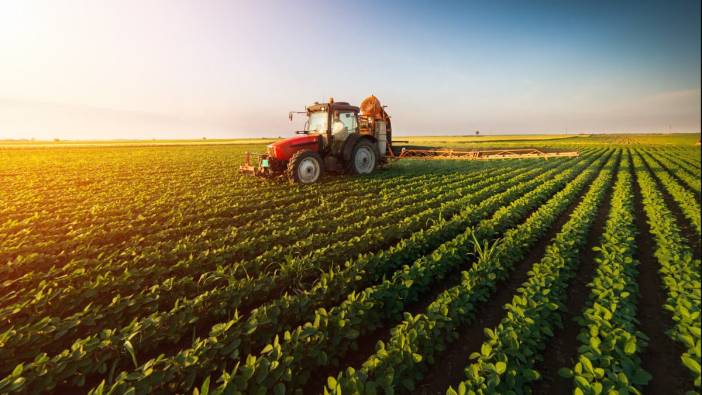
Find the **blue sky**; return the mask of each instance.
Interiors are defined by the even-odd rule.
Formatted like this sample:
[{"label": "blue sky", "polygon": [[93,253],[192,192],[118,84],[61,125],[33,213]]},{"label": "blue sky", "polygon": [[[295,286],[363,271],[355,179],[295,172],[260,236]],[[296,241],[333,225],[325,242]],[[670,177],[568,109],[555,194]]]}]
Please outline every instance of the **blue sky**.
[{"label": "blue sky", "polygon": [[577,2],[537,1],[452,2],[220,1],[166,1],[8,0],[0,4],[0,138],[169,138],[270,136],[287,135],[297,127],[287,122],[287,111],[330,97],[357,103],[372,92],[388,105],[397,132],[409,134],[512,133],[548,133],[604,131],[700,131],[700,1],[660,2],[608,1]]}]

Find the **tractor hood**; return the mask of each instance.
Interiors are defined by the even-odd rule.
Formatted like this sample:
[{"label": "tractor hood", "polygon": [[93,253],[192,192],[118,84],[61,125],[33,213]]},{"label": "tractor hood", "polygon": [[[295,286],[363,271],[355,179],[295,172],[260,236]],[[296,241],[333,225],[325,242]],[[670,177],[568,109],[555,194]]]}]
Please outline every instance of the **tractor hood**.
[{"label": "tractor hood", "polygon": [[303,135],[295,136],[269,144],[267,151],[268,155],[279,160],[289,160],[295,152],[302,150],[309,150],[313,152],[319,152],[321,136],[318,134],[310,134],[308,135]]}]

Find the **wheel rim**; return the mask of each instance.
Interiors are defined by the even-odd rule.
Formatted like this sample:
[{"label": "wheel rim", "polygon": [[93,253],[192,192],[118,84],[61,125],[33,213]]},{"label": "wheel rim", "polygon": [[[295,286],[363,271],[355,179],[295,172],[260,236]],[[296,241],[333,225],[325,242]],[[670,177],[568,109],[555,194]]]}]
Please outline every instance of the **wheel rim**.
[{"label": "wheel rim", "polygon": [[316,182],[319,177],[320,173],[320,165],[318,161],[313,158],[304,158],[298,166],[298,179],[303,183],[311,183]]},{"label": "wheel rim", "polygon": [[369,147],[365,146],[361,146],[356,150],[356,154],[354,159],[355,167],[358,173],[363,174],[368,174],[372,172],[375,166],[375,156],[373,152]]}]

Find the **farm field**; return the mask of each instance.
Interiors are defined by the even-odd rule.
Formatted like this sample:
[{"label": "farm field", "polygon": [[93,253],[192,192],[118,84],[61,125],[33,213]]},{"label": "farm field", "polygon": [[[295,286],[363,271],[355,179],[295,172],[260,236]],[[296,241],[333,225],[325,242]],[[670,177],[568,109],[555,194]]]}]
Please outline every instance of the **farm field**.
[{"label": "farm field", "polygon": [[518,147],[579,150],[576,158],[475,161],[401,160],[367,177],[335,176],[307,186],[243,176],[237,171],[246,151],[263,151],[265,141],[97,142],[84,144],[0,143],[0,393],[143,394],[159,393],[238,394],[400,393],[449,394],[486,393],[700,393],[700,273],[700,135],[682,135],[587,135],[567,136],[397,137],[412,144],[476,148]]}]

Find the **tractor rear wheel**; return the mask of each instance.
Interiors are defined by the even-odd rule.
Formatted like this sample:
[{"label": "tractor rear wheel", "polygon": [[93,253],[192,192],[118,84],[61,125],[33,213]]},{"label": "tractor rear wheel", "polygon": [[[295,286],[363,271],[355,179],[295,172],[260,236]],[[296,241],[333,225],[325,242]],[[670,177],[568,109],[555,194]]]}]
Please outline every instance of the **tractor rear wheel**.
[{"label": "tractor rear wheel", "polygon": [[295,182],[303,184],[309,184],[317,182],[323,173],[323,163],[319,154],[308,150],[303,150],[295,153],[290,160],[287,167],[287,175],[289,179]]},{"label": "tractor rear wheel", "polygon": [[376,145],[367,139],[361,139],[356,144],[354,148],[348,165],[349,171],[353,174],[370,174],[375,168],[377,164],[379,155],[378,154]]}]

